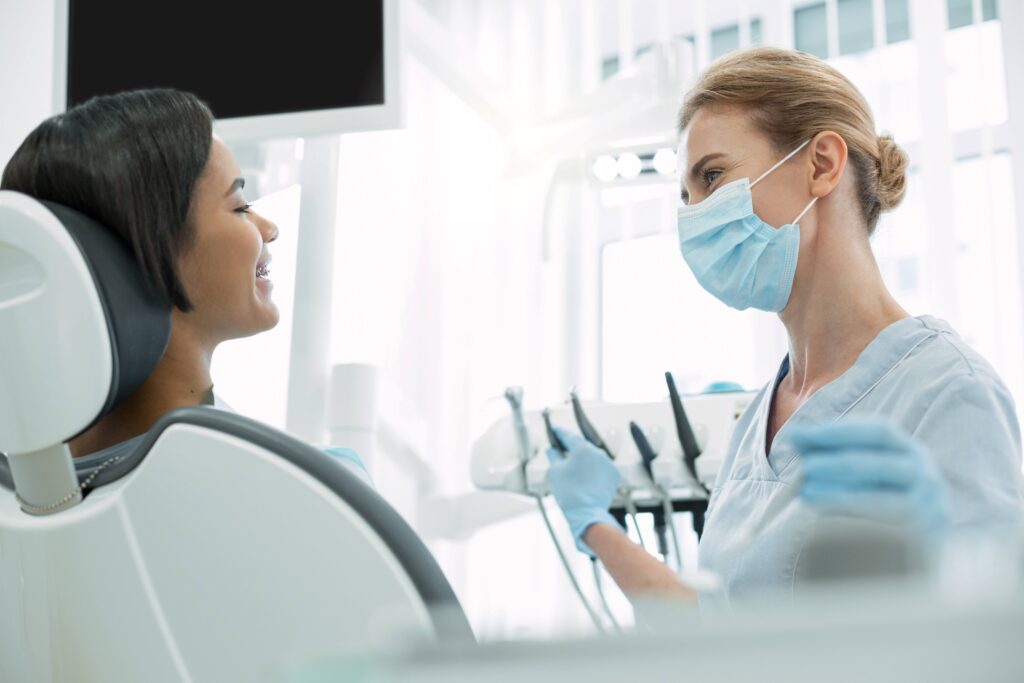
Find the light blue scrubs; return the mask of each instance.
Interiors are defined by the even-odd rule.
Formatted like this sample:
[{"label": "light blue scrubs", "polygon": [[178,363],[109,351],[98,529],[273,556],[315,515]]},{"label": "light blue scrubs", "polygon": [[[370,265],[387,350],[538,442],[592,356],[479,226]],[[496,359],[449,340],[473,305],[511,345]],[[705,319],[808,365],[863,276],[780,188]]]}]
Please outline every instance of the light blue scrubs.
[{"label": "light blue scrubs", "polygon": [[700,566],[723,577],[724,591],[701,595],[701,608],[726,607],[747,596],[777,593],[792,594],[801,550],[813,527],[817,514],[798,500],[792,501],[752,543],[743,544],[741,531],[760,519],[773,499],[799,484],[799,457],[787,438],[794,424],[822,424],[853,416],[886,417],[921,442],[943,476],[953,525],[1019,523],[1024,517],[1024,484],[1021,471],[1021,437],[1012,397],[991,366],[964,342],[945,322],[928,316],[898,320],[880,332],[845,373],[813,394],[779,430],[767,455],[765,450],[771,400],[778,383],[788,371],[788,357],[775,380],[762,389],[738,422],[710,498],[704,533],[699,546]]}]

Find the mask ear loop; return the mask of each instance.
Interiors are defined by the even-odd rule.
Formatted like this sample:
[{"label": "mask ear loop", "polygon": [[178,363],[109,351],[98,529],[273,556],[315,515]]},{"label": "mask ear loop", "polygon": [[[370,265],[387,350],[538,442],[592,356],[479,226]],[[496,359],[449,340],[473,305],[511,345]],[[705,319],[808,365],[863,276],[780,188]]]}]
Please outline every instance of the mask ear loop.
[{"label": "mask ear loop", "polygon": [[813,197],[809,203],[791,223],[792,224],[797,224],[799,221],[815,203],[819,197]]},{"label": "mask ear loop", "polygon": [[[750,184],[751,188],[772,172],[791,158],[806,146],[813,138],[809,138],[802,143],[788,154],[759,176],[754,182]],[[790,224],[796,224],[817,201],[817,196],[813,198]]]},{"label": "mask ear loop", "polygon": [[751,188],[772,172],[791,158],[807,145],[812,140],[809,138],[763,173],[755,180],[750,185]]}]

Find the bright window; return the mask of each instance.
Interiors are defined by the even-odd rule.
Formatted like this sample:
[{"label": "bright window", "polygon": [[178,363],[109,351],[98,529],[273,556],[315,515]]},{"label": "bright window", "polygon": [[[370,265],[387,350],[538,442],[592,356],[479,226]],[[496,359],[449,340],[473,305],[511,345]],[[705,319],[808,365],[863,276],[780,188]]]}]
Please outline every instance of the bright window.
[{"label": "bright window", "polygon": [[276,223],[281,236],[268,247],[274,259],[270,266],[274,288],[272,296],[281,314],[278,325],[272,330],[254,336],[222,343],[218,348],[211,368],[215,392],[239,413],[284,430],[287,405],[288,375],[291,343],[296,254],[301,186],[293,185],[252,202],[254,209]]},{"label": "bright window", "polygon": [[953,29],[969,25],[973,22],[973,0],[947,0],[948,27]]},{"label": "bright window", "polygon": [[759,326],[776,324],[772,315],[753,311],[739,312],[725,306],[700,287],[681,256],[676,235],[668,233],[607,244],[602,253],[602,396],[607,401],[635,401],[660,400],[665,394],[664,372],[671,370],[682,392],[698,392],[714,381],[734,381],[749,389],[766,382],[764,369],[758,367],[759,349],[767,340],[758,337]]},{"label": "bright window", "polygon": [[982,20],[985,21],[993,20],[998,18],[997,0],[982,0],[982,14],[983,12]]},{"label": "bright window", "polygon": [[794,32],[795,48],[822,58],[828,58],[827,20],[826,5],[822,3],[815,5],[799,8],[794,13]]},{"label": "bright window", "polygon": [[886,0],[885,5],[886,31],[886,43],[892,43],[899,42],[910,38],[909,0]]},{"label": "bright window", "polygon": [[716,30],[711,33],[711,54],[713,60],[726,54],[739,48],[740,42],[739,28],[736,24]]},{"label": "bright window", "polygon": [[840,55],[851,54],[871,49],[874,45],[872,0],[838,0],[839,44]]},{"label": "bright window", "polygon": [[948,71],[948,77],[946,93],[949,127],[956,132],[975,130],[985,126],[995,126],[1005,122],[1008,115],[1002,47],[1002,32],[999,24],[994,22],[975,25],[945,34],[945,53]]},{"label": "bright window", "polygon": [[[732,24],[711,31],[711,58],[716,59],[741,47],[741,41],[740,28],[738,24]],[[759,45],[762,41],[762,22],[760,18],[752,18],[749,23],[750,31],[750,45]]]},{"label": "bright window", "polygon": [[958,160],[953,167],[954,210],[957,244],[958,327],[966,341],[994,365],[1005,382],[1021,397],[1024,386],[1024,347],[1021,334],[1021,305],[1017,237],[1015,226],[1011,156],[1005,152]]}]

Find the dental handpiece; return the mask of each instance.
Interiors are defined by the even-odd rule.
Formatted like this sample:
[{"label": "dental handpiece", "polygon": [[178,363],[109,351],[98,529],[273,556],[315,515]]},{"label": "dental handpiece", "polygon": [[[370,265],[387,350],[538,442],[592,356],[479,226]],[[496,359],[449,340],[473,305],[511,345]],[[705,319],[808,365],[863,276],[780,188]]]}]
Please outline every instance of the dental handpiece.
[{"label": "dental handpiece", "polygon": [[642,464],[652,483],[655,483],[652,466],[653,460],[657,457],[657,453],[653,449],[641,428],[636,423],[631,421],[630,426],[631,435],[636,445],[641,456]]},{"label": "dental handpiece", "polygon": [[521,387],[508,387],[505,392],[505,397],[511,408],[513,416],[513,421],[517,439],[519,445],[521,461],[524,465],[529,462],[533,454],[530,446],[529,435],[522,412],[522,399],[523,391]]},{"label": "dental handpiece", "polygon": [[615,457],[596,429],[585,415],[583,408],[575,388],[570,391],[570,398],[575,419],[582,434],[586,440],[596,447],[602,450],[614,461]]},{"label": "dental handpiece", "polygon": [[671,407],[679,441],[683,451],[684,463],[696,483],[707,492],[707,488],[700,480],[697,473],[695,461],[702,454],[694,434],[681,399],[677,389],[671,372],[666,372],[665,377],[668,387]]},{"label": "dental handpiece", "polygon": [[[630,428],[631,435],[640,454],[642,464],[655,490],[661,491],[665,502],[669,501],[668,496],[655,481],[652,464],[657,455],[643,431],[636,422],[630,421]],[[666,560],[668,556],[668,550],[666,534],[666,511],[662,509],[654,512],[654,526],[658,544],[658,551]],[[671,507],[669,506],[667,514],[671,515]]]},{"label": "dental handpiece", "polygon": [[542,416],[545,427],[546,434],[551,447],[559,451],[563,456],[568,454],[568,449],[557,435],[553,428],[550,417],[550,408],[545,408],[542,412]]},{"label": "dental handpiece", "polygon": [[[557,554],[578,598],[598,631],[603,633],[605,630],[600,619],[583,593],[564,551],[556,536],[541,495],[533,493],[538,509]],[[523,456],[524,477],[526,466],[532,454],[529,448],[529,438],[522,412],[522,389],[518,387],[507,388],[505,395],[510,404]],[[542,413],[549,442],[565,455],[567,450],[553,429],[550,420],[549,411],[546,407]]]}]

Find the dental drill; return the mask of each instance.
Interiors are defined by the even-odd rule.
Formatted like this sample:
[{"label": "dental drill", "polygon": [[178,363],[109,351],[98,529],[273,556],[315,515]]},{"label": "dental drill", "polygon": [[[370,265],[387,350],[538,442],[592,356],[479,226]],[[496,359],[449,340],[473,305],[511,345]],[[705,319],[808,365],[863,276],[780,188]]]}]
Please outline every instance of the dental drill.
[{"label": "dental drill", "polygon": [[631,434],[641,456],[643,466],[655,491],[661,494],[662,502],[662,510],[655,520],[655,529],[658,541],[658,550],[668,565],[668,552],[665,528],[667,524],[671,534],[676,562],[677,570],[682,570],[682,558],[676,528],[674,522],[671,498],[666,490],[654,478],[652,463],[657,455],[643,431],[635,422],[630,422],[630,428]]},{"label": "dental drill", "polygon": [[[584,595],[562,547],[558,541],[548,515],[542,496],[534,494],[542,518],[562,564],[581,603],[599,632],[604,633],[605,629],[598,615],[594,610]],[[534,451],[530,445],[529,434],[522,411],[522,399],[523,391],[521,387],[509,387],[505,393],[505,397],[509,404],[513,415],[513,422],[517,437],[525,480],[525,468],[534,455]],[[565,452],[564,446],[558,441],[559,446],[552,443],[554,447],[561,447],[561,452]],[[549,438],[554,435],[550,430]]]}]

